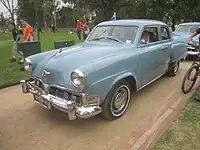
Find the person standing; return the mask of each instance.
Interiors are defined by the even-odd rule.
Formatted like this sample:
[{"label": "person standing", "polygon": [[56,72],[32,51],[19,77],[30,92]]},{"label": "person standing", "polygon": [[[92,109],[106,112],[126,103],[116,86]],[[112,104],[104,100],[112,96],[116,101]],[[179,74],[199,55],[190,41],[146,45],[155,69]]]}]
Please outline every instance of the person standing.
[{"label": "person standing", "polygon": [[84,27],[83,31],[84,30],[83,35],[84,41],[86,39],[90,31],[89,28],[90,27],[86,24],[85,23]]},{"label": "person standing", "polygon": [[76,25],[76,29],[77,35],[79,40],[81,40],[81,35],[82,31],[81,33],[83,26],[80,20],[77,20]]},{"label": "person standing", "polygon": [[55,35],[56,29],[55,27],[52,23],[51,28],[51,33],[52,31]]},{"label": "person standing", "polygon": [[[25,20],[21,20],[23,28],[24,28],[23,33],[24,42],[30,42],[34,40],[34,31],[32,26],[28,24],[29,23]],[[23,63],[24,59],[23,61],[23,58],[20,60],[20,63]],[[23,56],[23,54],[20,50],[21,55]]]},{"label": "person standing", "polygon": [[20,32],[17,28],[15,24],[16,23],[12,23],[12,32],[13,42],[12,53],[12,57],[10,61],[11,62],[16,62],[17,52],[17,42],[20,41]]}]

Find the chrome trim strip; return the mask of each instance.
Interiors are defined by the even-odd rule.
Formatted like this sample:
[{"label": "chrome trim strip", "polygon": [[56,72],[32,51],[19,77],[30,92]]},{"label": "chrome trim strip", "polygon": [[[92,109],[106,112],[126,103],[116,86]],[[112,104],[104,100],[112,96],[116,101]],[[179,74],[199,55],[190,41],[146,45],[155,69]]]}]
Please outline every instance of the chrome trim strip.
[{"label": "chrome trim strip", "polygon": [[144,88],[158,79],[166,73],[166,72],[157,77],[152,80],[137,90],[138,91]]}]

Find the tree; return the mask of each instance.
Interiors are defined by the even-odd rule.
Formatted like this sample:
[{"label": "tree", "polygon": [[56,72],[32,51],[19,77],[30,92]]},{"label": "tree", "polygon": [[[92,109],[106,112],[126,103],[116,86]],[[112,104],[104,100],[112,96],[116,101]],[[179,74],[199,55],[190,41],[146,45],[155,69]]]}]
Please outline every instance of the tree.
[{"label": "tree", "polygon": [[14,19],[15,11],[17,6],[17,2],[16,5],[14,0],[0,0],[0,3],[2,3],[2,5],[6,8],[9,13],[11,17],[11,19],[14,23],[15,21],[15,17]]},{"label": "tree", "polygon": [[6,20],[4,16],[3,12],[1,12],[0,17],[0,28],[2,28],[3,32],[5,32],[6,24]]}]

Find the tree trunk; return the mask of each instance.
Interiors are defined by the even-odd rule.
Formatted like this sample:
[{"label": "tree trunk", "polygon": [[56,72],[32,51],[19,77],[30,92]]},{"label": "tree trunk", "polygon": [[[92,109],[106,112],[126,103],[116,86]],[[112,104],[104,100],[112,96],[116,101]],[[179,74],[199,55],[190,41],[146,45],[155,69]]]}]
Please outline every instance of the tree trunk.
[{"label": "tree trunk", "polygon": [[172,31],[176,31],[175,30],[176,21],[173,15],[172,17]]},{"label": "tree trunk", "polygon": [[53,16],[54,24],[55,28],[57,28],[56,15],[56,2],[57,1],[53,0],[53,13],[54,11]]},{"label": "tree trunk", "polygon": [[43,18],[44,22],[44,27],[47,28],[46,13],[46,6],[44,6]]}]

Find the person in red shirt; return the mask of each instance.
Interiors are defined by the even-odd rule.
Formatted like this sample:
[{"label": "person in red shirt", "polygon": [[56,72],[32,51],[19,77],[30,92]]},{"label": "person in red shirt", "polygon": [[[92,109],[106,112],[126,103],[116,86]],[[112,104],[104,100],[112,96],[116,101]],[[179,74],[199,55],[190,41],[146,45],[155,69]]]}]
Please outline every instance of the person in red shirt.
[{"label": "person in red shirt", "polygon": [[25,43],[27,41],[33,41],[34,40],[33,27],[29,25],[27,21],[26,20],[22,20],[22,24],[24,28],[24,33],[23,31],[24,35],[24,39]]},{"label": "person in red shirt", "polygon": [[[34,39],[34,30],[32,26],[28,24],[29,23],[25,20],[21,20],[21,21],[23,28],[23,34],[24,42],[32,42]],[[22,58],[19,63],[22,64],[24,61],[23,57],[23,53],[20,51],[19,50],[20,54],[21,52]],[[24,67],[23,67],[19,70],[24,71]]]},{"label": "person in red shirt", "polygon": [[81,40],[81,32],[83,28],[83,25],[80,20],[77,20],[76,25],[76,29],[77,35],[79,40]]}]

